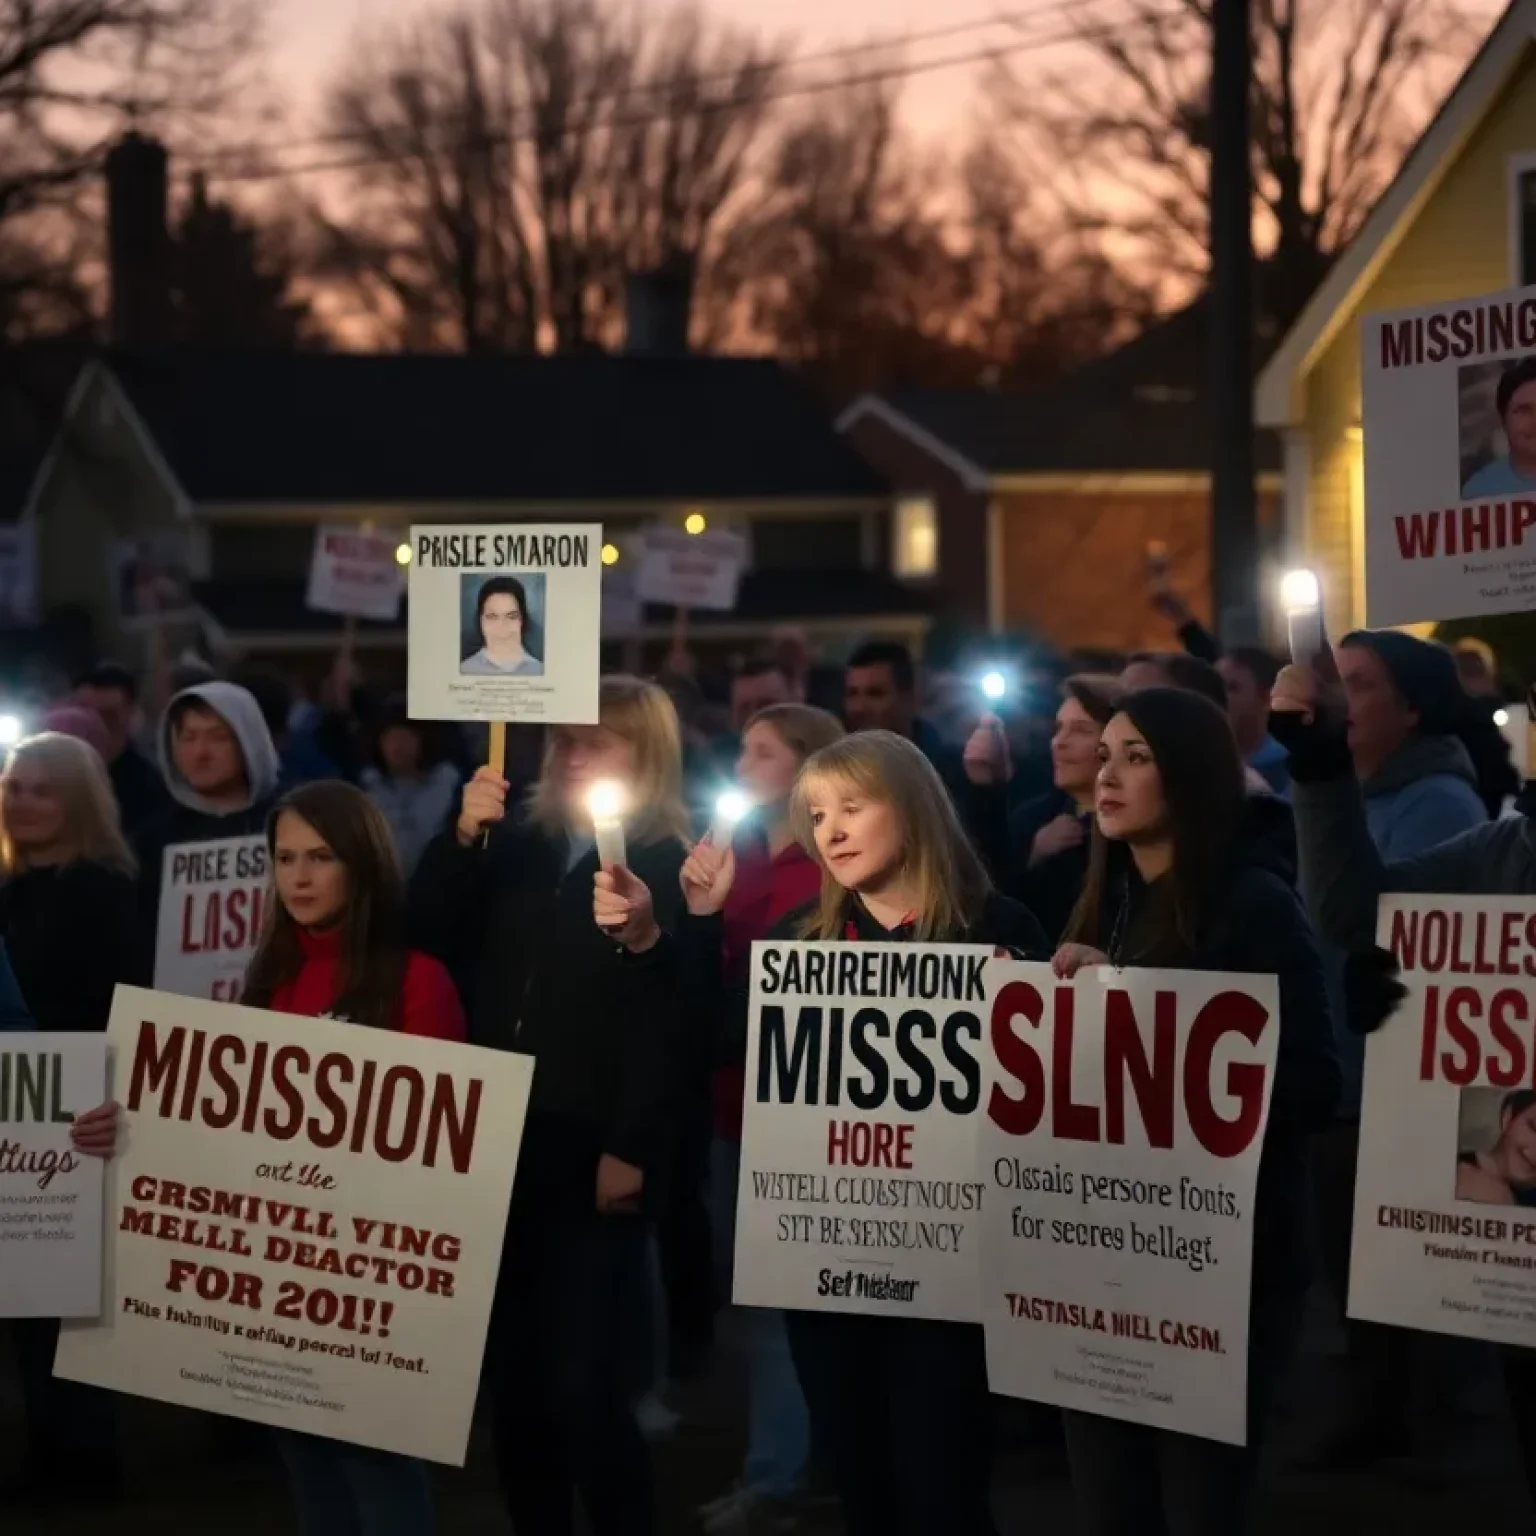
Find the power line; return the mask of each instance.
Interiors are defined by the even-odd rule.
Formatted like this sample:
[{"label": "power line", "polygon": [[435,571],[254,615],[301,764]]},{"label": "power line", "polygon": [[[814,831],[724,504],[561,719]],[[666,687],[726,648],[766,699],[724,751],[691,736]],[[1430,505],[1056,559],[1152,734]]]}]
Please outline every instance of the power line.
[{"label": "power line", "polygon": [[[1037,36],[931,60],[895,65],[818,81],[788,84],[763,96],[764,104],[813,96],[865,85],[881,84],[1008,57],[1073,42],[1120,36],[1178,19],[1180,12],[1148,13],[1118,24],[1085,26],[1047,36]],[[225,185],[267,182],[293,176],[336,173],[415,158],[417,147],[394,152],[382,151],[304,164],[224,172],[206,160],[191,168]],[[616,116],[600,123],[565,130],[564,136],[590,128],[615,129],[642,127],[671,118],[671,112],[655,111],[627,116]],[[484,148],[506,148],[543,137],[531,130],[488,133],[479,141]],[[867,44],[828,53],[839,56],[897,46],[899,39],[879,44]],[[1077,9],[1085,0],[1061,0],[1049,10]],[[702,116],[729,103],[699,106],[692,115]],[[968,23],[963,30],[973,30],[988,23]],[[706,77],[693,77],[696,83],[704,83]],[[796,62],[809,62],[813,55]]]}]

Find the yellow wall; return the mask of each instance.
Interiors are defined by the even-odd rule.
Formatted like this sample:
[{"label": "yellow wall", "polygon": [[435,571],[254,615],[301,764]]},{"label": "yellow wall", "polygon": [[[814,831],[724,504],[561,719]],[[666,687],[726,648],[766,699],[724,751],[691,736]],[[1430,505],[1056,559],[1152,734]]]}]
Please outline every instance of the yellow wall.
[{"label": "yellow wall", "polygon": [[1353,556],[1354,520],[1360,517],[1357,461],[1360,450],[1356,428],[1360,419],[1360,316],[1378,311],[1443,301],[1509,287],[1509,159],[1536,152],[1536,49],[1530,48],[1500,97],[1305,382],[1305,407],[1311,454],[1306,534],[1307,554],[1325,576],[1332,628],[1363,621],[1363,597]]}]

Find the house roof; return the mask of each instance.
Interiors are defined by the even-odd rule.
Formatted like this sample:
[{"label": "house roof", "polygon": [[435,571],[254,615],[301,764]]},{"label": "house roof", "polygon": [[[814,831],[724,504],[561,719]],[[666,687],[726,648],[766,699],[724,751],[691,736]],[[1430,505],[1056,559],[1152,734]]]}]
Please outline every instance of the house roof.
[{"label": "house roof", "polygon": [[201,353],[110,353],[106,362],[188,499],[203,503],[361,503],[829,499],[885,498],[889,489],[843,440],[795,377],[772,360],[711,357],[415,355]]},{"label": "house roof", "polygon": [[89,342],[77,337],[65,337],[0,347],[0,522],[15,522],[25,510],[31,488],[63,420],[71,388],[92,351]]},{"label": "house roof", "polygon": [[[736,608],[718,616],[734,622],[761,621],[766,624],[831,618],[927,614],[933,609],[933,596],[903,584],[881,570],[748,569],[742,573]],[[316,633],[341,630],[342,620],[307,608],[303,579],[251,579],[200,583],[194,588],[197,601],[223,628],[233,633]],[[358,620],[360,632],[404,631],[406,602],[398,625]],[[647,603],[644,616],[648,622],[664,623],[673,617],[672,607]],[[695,613],[695,620],[706,623],[714,615]]]},{"label": "house roof", "polygon": [[[1080,367],[1046,391],[1002,393],[988,390],[900,391],[856,401],[838,422],[845,429],[864,414],[880,415],[947,461],[973,488],[982,489],[995,477],[1041,473],[1186,473],[1207,471],[1211,455],[1211,418],[1208,409],[1208,307],[1203,298],[1155,325],[1111,354]],[[1263,433],[1258,446],[1259,469],[1278,468],[1279,444]]]},{"label": "house roof", "polygon": [[1309,301],[1260,376],[1256,391],[1255,418],[1266,427],[1282,427],[1295,421],[1299,403],[1297,385],[1337,335],[1498,98],[1536,34],[1536,0],[1513,0],[1343,254]]}]

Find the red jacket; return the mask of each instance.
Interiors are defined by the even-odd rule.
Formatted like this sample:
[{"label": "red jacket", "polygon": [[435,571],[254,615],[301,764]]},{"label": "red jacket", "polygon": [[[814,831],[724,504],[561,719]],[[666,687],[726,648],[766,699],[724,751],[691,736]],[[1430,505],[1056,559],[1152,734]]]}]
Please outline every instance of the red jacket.
[{"label": "red jacket", "polygon": [[[430,957],[413,950],[408,956],[402,985],[397,1027],[405,1034],[461,1042],[467,1038],[465,1015],[456,989],[445,967]],[[305,962],[297,976],[274,992],[272,1010],[307,1017],[328,1016],[337,1001],[341,932],[339,928],[320,934],[300,933]]]}]

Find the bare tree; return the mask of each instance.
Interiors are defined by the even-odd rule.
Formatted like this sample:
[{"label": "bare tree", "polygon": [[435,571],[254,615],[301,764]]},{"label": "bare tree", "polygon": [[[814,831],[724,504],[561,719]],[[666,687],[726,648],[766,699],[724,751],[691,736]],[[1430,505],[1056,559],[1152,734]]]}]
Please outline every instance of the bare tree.
[{"label": "bare tree", "polygon": [[323,215],[332,274],[345,280],[362,307],[402,342],[460,348],[545,346],[566,349],[616,340],[625,272],[683,258],[697,264],[743,185],[779,68],[779,55],[727,29],[713,29],[686,7],[658,17],[619,11],[596,0],[488,0],[477,10],[433,14],[368,51],[331,93],[330,126],[360,150],[336,209]]},{"label": "bare tree", "polygon": [[[1482,29],[1455,0],[1253,0],[1253,110],[1257,240],[1272,257],[1268,301],[1280,320],[1289,319],[1360,224],[1421,129],[1435,102],[1475,45]],[[993,115],[986,132],[1014,131],[1014,149],[1082,231],[1106,237],[1108,250],[1187,289],[1206,272],[1211,0],[1124,0],[1118,19],[1084,21],[1070,65],[1025,76],[999,64],[988,83]],[[1087,52],[1097,67],[1082,67]]]},{"label": "bare tree", "polygon": [[231,73],[248,57],[256,35],[251,0],[0,0],[0,339],[81,319],[92,303],[79,271],[87,232],[81,221],[83,191],[94,182],[109,141],[131,123],[152,128],[171,139],[228,105]]}]

